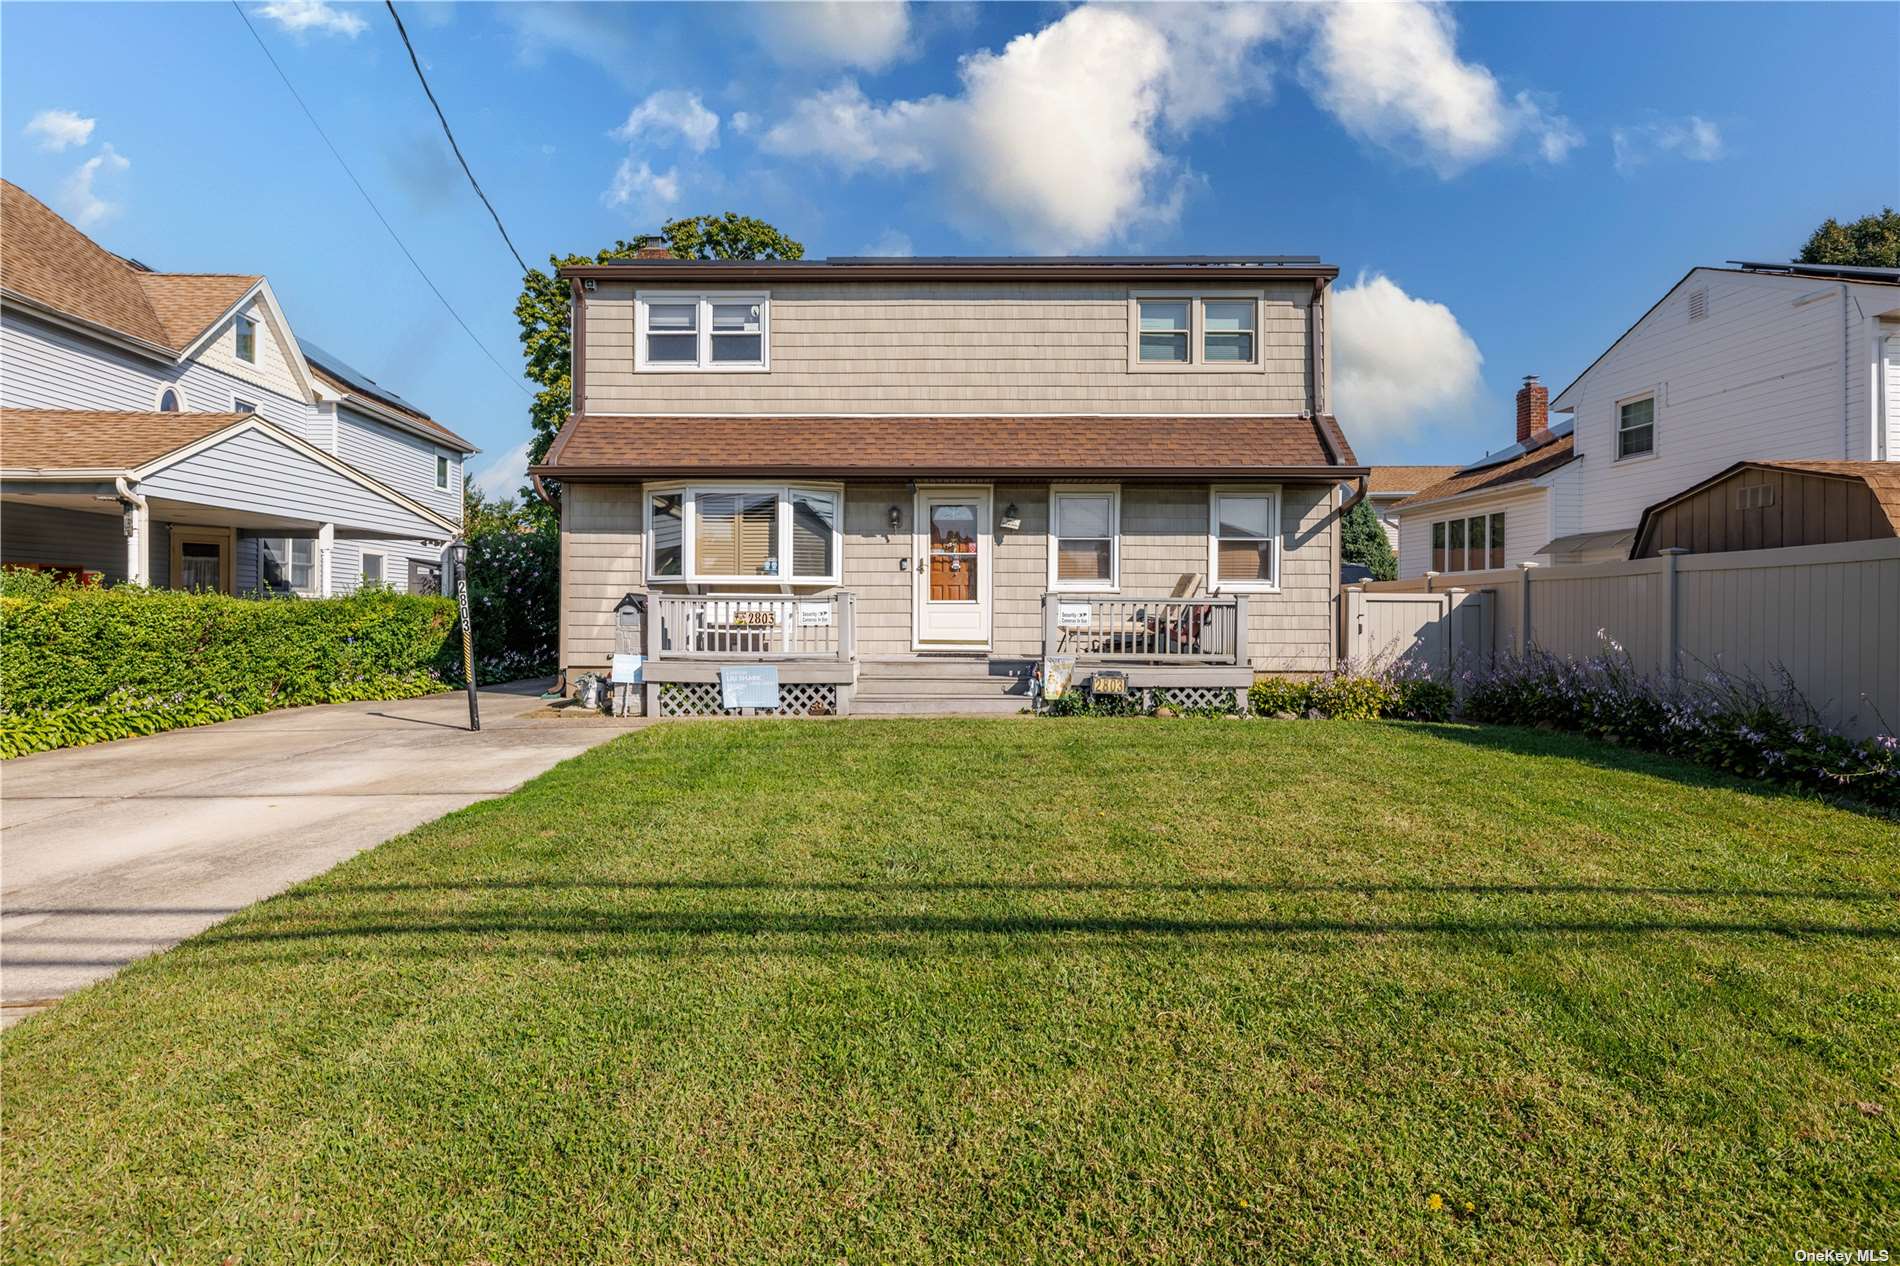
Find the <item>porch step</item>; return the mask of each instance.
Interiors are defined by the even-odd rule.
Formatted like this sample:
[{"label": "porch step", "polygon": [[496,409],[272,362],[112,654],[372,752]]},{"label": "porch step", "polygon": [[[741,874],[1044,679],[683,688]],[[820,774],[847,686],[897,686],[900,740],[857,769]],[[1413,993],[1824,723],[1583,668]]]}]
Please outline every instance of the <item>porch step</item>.
[{"label": "porch step", "polygon": [[911,695],[984,699],[1006,697],[1027,699],[1029,686],[1028,677],[957,677],[928,675],[899,677],[891,676],[871,676],[860,673],[856,696],[860,700],[868,698]]},{"label": "porch step", "polygon": [[926,716],[1015,716],[1028,707],[1027,697],[1017,695],[964,696],[936,694],[896,693],[867,696],[860,691],[851,705],[851,714],[860,717]]},{"label": "porch step", "polygon": [[933,658],[918,657],[895,659],[864,659],[860,661],[859,680],[915,680],[924,678],[980,681],[1027,680],[1034,667],[1034,661],[1025,659],[988,659],[980,657],[955,657]]}]

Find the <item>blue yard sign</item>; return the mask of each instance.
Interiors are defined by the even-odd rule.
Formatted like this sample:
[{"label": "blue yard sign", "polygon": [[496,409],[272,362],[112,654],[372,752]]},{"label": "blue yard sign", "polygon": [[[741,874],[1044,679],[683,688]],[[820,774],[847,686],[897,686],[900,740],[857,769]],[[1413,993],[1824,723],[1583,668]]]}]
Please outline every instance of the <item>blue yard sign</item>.
[{"label": "blue yard sign", "polygon": [[723,667],[719,670],[722,695],[722,705],[726,710],[753,709],[776,710],[780,705],[778,669],[774,666],[743,666],[739,667]]}]

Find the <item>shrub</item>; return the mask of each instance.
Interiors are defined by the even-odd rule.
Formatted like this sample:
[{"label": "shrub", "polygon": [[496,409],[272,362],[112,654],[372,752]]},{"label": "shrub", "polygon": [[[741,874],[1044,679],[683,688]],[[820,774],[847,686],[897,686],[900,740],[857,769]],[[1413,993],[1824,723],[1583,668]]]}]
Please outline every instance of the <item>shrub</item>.
[{"label": "shrub", "polygon": [[1349,720],[1373,720],[1387,714],[1388,710],[1396,705],[1398,698],[1396,690],[1381,679],[1369,676],[1333,675],[1311,683],[1308,693],[1309,707],[1316,709],[1328,719]]},{"label": "shrub", "polygon": [[1255,716],[1270,716],[1280,711],[1300,715],[1309,707],[1310,683],[1305,681],[1274,677],[1257,679],[1248,691],[1249,709]]},{"label": "shrub", "polygon": [[1709,681],[1677,689],[1637,672],[1627,654],[1612,644],[1609,653],[1582,661],[1562,658],[1536,650],[1463,675],[1463,713],[1469,720],[1567,730],[1686,759],[1754,779],[1850,796],[1881,808],[1900,809],[1900,742],[1892,734],[1857,741],[1829,731],[1790,684],[1776,689],[1758,681],[1716,673]]},{"label": "shrub", "polygon": [[1456,694],[1452,684],[1427,676],[1416,676],[1396,679],[1391,683],[1395,696],[1393,704],[1384,715],[1412,721],[1445,722],[1452,718],[1456,705]]},{"label": "shrub", "polygon": [[451,675],[459,678],[459,646],[450,642],[456,607],[446,598],[403,595],[378,586],[348,597],[316,600],[260,600],[215,594],[81,586],[24,570],[0,575],[0,757],[228,720],[286,706],[411,697],[442,689]]},{"label": "shrub", "polygon": [[548,675],[557,669],[560,562],[558,524],[550,517],[535,519],[520,517],[475,525],[469,537],[469,587],[478,681],[485,683]]}]

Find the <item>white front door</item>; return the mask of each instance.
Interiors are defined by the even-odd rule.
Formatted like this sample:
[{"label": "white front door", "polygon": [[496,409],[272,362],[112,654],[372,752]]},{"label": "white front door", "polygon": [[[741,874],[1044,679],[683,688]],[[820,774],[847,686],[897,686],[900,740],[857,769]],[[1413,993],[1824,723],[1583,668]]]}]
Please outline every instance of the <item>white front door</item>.
[{"label": "white front door", "polygon": [[913,539],[914,575],[915,647],[922,649],[988,649],[991,635],[991,490],[987,487],[921,489],[916,496]]}]

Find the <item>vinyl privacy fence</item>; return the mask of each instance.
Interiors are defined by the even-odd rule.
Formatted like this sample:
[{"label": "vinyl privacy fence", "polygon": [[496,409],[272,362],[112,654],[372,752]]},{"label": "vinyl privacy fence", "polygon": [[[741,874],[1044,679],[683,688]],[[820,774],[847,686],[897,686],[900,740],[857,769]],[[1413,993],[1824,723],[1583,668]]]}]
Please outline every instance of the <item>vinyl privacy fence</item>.
[{"label": "vinyl privacy fence", "polygon": [[1406,662],[1439,670],[1458,660],[1513,653],[1525,645],[1581,660],[1620,646],[1641,672],[1694,684],[1719,672],[1795,688],[1828,726],[1855,738],[1900,730],[1900,540],[1886,540],[1700,555],[1676,553],[1655,559],[1451,574],[1350,587],[1342,600],[1341,654],[1357,663]]}]

